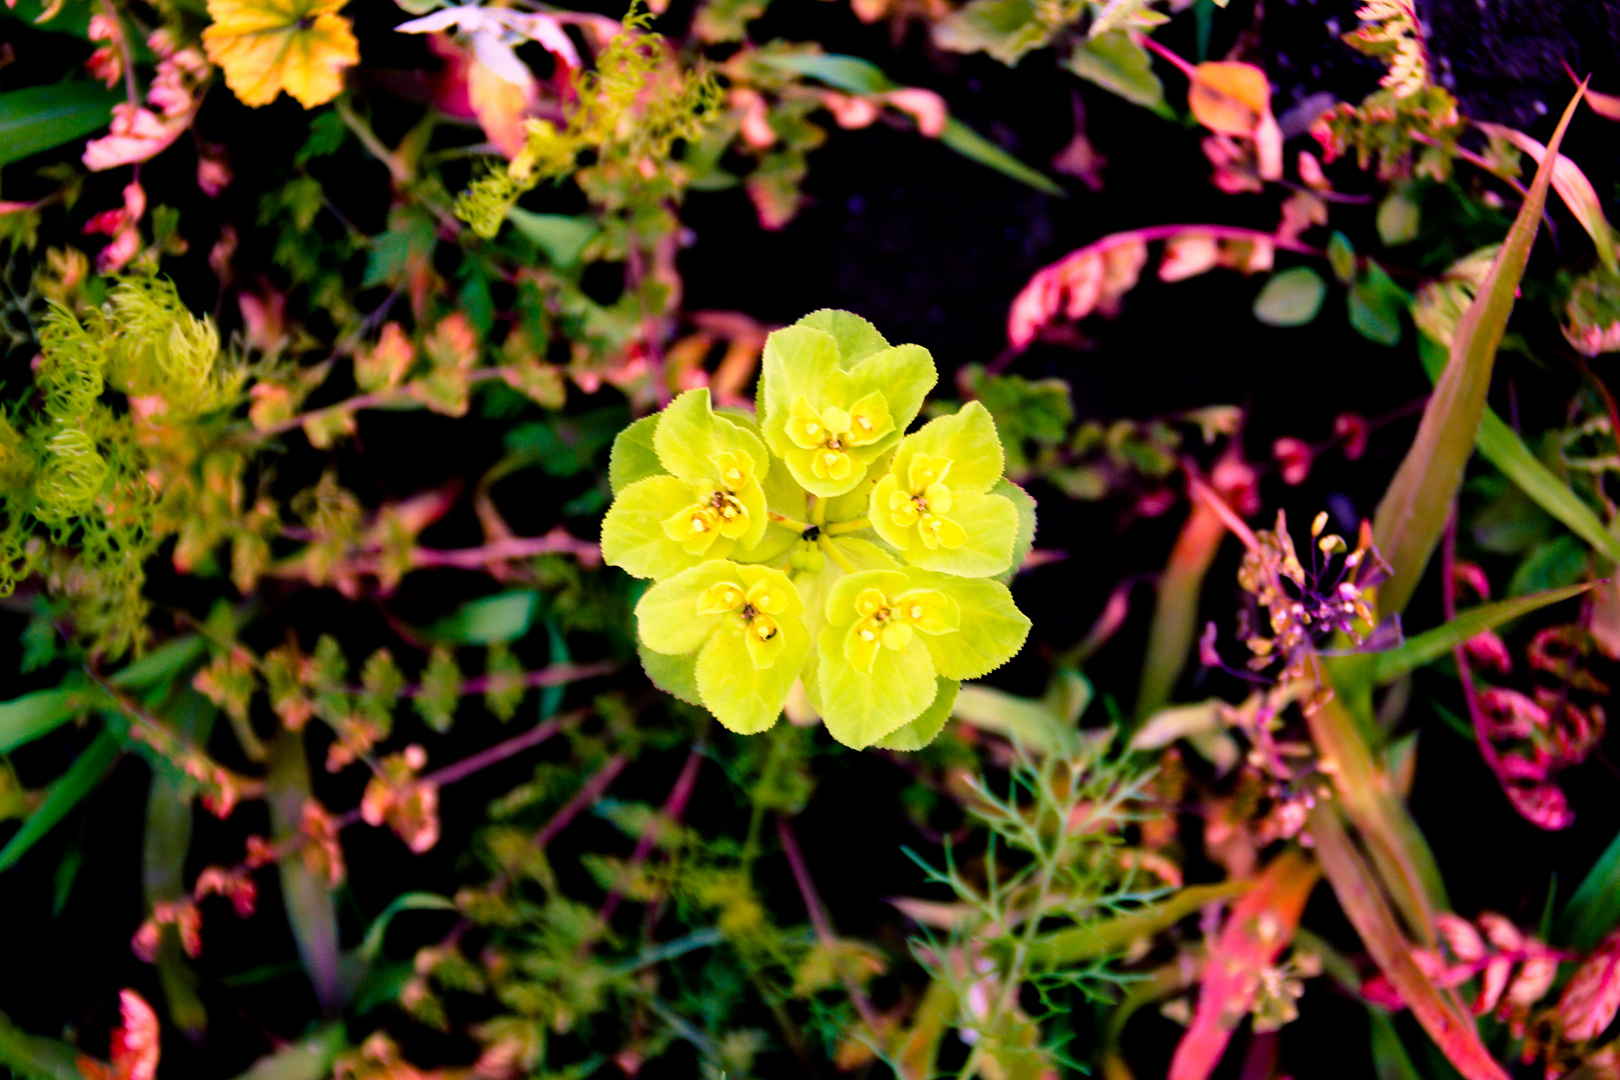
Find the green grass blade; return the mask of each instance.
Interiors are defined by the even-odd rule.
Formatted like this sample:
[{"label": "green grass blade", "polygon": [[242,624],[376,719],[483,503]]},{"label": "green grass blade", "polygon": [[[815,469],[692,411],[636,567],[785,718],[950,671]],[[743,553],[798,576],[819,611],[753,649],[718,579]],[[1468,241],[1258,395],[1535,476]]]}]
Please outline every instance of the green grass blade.
[{"label": "green grass blade", "polygon": [[1123,952],[1135,941],[1161,932],[1187,916],[1216,901],[1227,899],[1247,891],[1253,883],[1244,879],[1215,884],[1187,886],[1161,901],[1142,910],[1061,931],[1039,938],[1031,944],[1029,955],[1032,968],[1044,969],[1080,963]]},{"label": "green grass blade", "polygon": [[[1620,565],[1620,540],[1610,534],[1592,509],[1560,478],[1538,459],[1516,432],[1492,410],[1487,408],[1482,418],[1477,443],[1479,453],[1542,509],[1612,562]],[[1445,361],[1436,346],[1419,350],[1431,382],[1439,379]]]},{"label": "green grass blade", "polygon": [[9,869],[39,840],[95,788],[121,752],[120,742],[109,732],[103,731],[77,758],[67,772],[51,785],[44,799],[0,851],[0,872]]},{"label": "green grass blade", "polygon": [[121,688],[144,689],[172,679],[204,656],[206,649],[205,643],[200,635],[191,634],[170,641],[112,675],[108,680],[113,685]]},{"label": "green grass blade", "polygon": [[[341,962],[336,907],[325,877],[317,876],[297,853],[277,861],[284,903],[301,961],[323,1011],[331,1016],[339,1012],[347,997]],[[285,730],[274,742],[267,782],[267,800],[276,839],[297,834],[300,830],[303,808],[312,795],[302,734]]]},{"label": "green grass blade", "polygon": [[1593,949],[1613,928],[1620,924],[1620,834],[1601,855],[1557,918],[1551,940],[1555,943],[1579,950]]},{"label": "green grass blade", "polygon": [[123,99],[122,94],[90,81],[68,81],[51,85],[30,87],[0,94],[0,165],[9,164],[88,135],[109,123],[113,104]]},{"label": "green grass blade", "polygon": [[1375,515],[1374,538],[1380,552],[1393,569],[1392,577],[1379,588],[1378,604],[1381,615],[1400,613],[1411,597],[1444,528],[1478,436],[1495,359],[1540,222],[1559,146],[1583,94],[1579,91],[1566,108],[1518,214],[1476,298],[1458,324],[1447,364],[1425,409],[1415,441],[1397,471]]},{"label": "green grass blade", "polygon": [[1447,654],[1454,648],[1475,635],[1545,606],[1579,595],[1596,586],[1595,581],[1575,585],[1482,605],[1469,610],[1444,625],[1409,638],[1398,647],[1375,655],[1373,659],[1372,678],[1375,683],[1384,685]]},{"label": "green grass blade", "polygon": [[1045,194],[1061,197],[1067,195],[1060,186],[1044,174],[1025,164],[960,121],[952,117],[947,120],[939,139],[942,143],[964,157],[986,166]]},{"label": "green grass blade", "polygon": [[0,1065],[14,1076],[28,1080],[82,1080],[83,1075],[78,1066],[79,1052],[67,1044],[53,1039],[31,1035],[14,1026],[4,1014],[0,1014]]},{"label": "green grass blade", "polygon": [[85,689],[59,687],[27,694],[11,701],[0,703],[0,754],[8,753],[49,733],[84,712],[89,703]]}]

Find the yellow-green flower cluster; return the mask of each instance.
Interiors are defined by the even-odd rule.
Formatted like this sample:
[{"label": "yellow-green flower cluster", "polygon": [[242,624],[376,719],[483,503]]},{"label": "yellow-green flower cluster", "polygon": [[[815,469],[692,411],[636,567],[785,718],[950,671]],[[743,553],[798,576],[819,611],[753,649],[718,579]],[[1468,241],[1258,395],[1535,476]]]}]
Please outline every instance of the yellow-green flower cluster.
[{"label": "yellow-green flower cluster", "polygon": [[821,311],[769,336],[765,349],[758,412],[713,409],[707,390],[688,391],[661,413],[630,425],[615,442],[610,477],[615,496],[602,527],[605,560],[653,583],[636,608],[644,664],[657,685],[710,711],[731,730],[753,734],[774,725],[796,683],[835,737],[853,747],[919,748],[939,734],[962,680],[984,676],[1020,650],[1029,626],[1002,580],[1028,549],[1034,529],[1033,500],[1003,478],[1004,453],[989,412],[973,402],[906,435],[938,377],[932,359],[921,346],[890,346],[870,324],[846,312]]}]

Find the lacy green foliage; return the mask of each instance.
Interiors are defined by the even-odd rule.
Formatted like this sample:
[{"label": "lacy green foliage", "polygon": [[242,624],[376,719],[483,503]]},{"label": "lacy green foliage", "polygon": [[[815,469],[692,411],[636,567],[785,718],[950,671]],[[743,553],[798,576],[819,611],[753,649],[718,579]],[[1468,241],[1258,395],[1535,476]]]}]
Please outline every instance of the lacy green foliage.
[{"label": "lacy green foliage", "polygon": [[494,237],[519,197],[543,182],[572,175],[582,154],[594,153],[597,165],[626,164],[648,176],[665,167],[677,140],[694,140],[711,120],[720,99],[720,88],[713,75],[705,70],[681,72],[669,68],[666,42],[660,35],[646,31],[652,16],[633,4],[623,22],[624,30],[597,56],[596,69],[575,74],[576,101],[562,130],[546,120],[528,120],[526,146],[505,168],[493,168],[455,199],[455,213],[484,238]]},{"label": "lacy green foliage", "polygon": [[[34,372],[40,407],[0,421],[0,467],[6,522],[0,537],[0,585],[8,591],[33,569],[42,569],[65,604],[67,620],[93,651],[117,656],[145,638],[144,563],[187,513],[188,489],[182,482],[204,451],[205,435],[193,422],[238,400],[245,374],[239,362],[223,355],[213,321],[191,315],[165,278],[126,278],[114,284],[103,307],[90,309],[83,320],[53,301],[39,331],[40,359]],[[44,526],[51,545],[35,543],[31,520]]]},{"label": "lacy green foliage", "polygon": [[751,734],[773,726],[797,680],[835,738],[857,748],[879,743],[914,749],[936,736],[961,680],[984,676],[1018,652],[1030,626],[997,576],[1023,558],[1033,533],[1033,504],[1003,479],[1004,456],[991,415],[976,402],[905,435],[937,377],[930,355],[918,346],[890,346],[870,324],[848,313],[825,310],[771,335],[765,346],[758,415],[713,411],[707,389],[684,393],[660,414],[630,426],[615,441],[611,473],[615,496],[602,527],[605,560],[655,582],[635,609],[645,662],[656,683],[680,697],[704,704],[731,730]]}]

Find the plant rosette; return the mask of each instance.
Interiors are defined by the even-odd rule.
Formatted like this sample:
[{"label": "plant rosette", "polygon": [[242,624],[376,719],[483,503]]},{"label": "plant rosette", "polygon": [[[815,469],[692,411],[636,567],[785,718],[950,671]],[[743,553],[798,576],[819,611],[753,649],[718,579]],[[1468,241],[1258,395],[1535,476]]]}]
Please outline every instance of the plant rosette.
[{"label": "plant rosette", "polygon": [[656,686],[710,711],[732,731],[753,735],[774,725],[796,683],[835,739],[855,748],[919,749],[942,731],[961,681],[989,674],[1019,652],[1030,628],[1004,581],[1032,547],[1034,500],[1003,478],[1005,456],[990,412],[974,401],[907,434],[938,376],[930,354],[917,345],[890,346],[867,321],[845,312],[820,311],[772,334],[765,344],[757,416],[745,410],[714,410],[707,389],[685,392],[660,413],[633,423],[616,438],[609,472],[614,499],[603,522],[604,560],[652,583],[636,607],[643,664]]}]

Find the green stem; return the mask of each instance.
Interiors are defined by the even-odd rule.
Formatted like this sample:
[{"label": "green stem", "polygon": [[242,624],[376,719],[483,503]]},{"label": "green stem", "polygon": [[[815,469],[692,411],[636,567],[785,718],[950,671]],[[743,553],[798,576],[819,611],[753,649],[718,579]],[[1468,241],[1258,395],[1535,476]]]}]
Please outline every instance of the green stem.
[{"label": "green stem", "polygon": [[811,524],[818,526],[825,525],[827,509],[827,499],[818,497],[813,499],[810,510]]},{"label": "green stem", "polygon": [[871,527],[870,518],[862,517],[856,519],[835,523],[828,526],[823,530],[827,536],[836,536],[859,531]]},{"label": "green stem", "polygon": [[811,527],[810,523],[801,521],[773,511],[768,511],[768,518],[772,521],[794,530],[802,533]]},{"label": "green stem", "polygon": [[830,537],[823,535],[818,540],[819,545],[826,555],[846,573],[853,573],[857,572],[855,567],[845,554],[840,550]]}]

